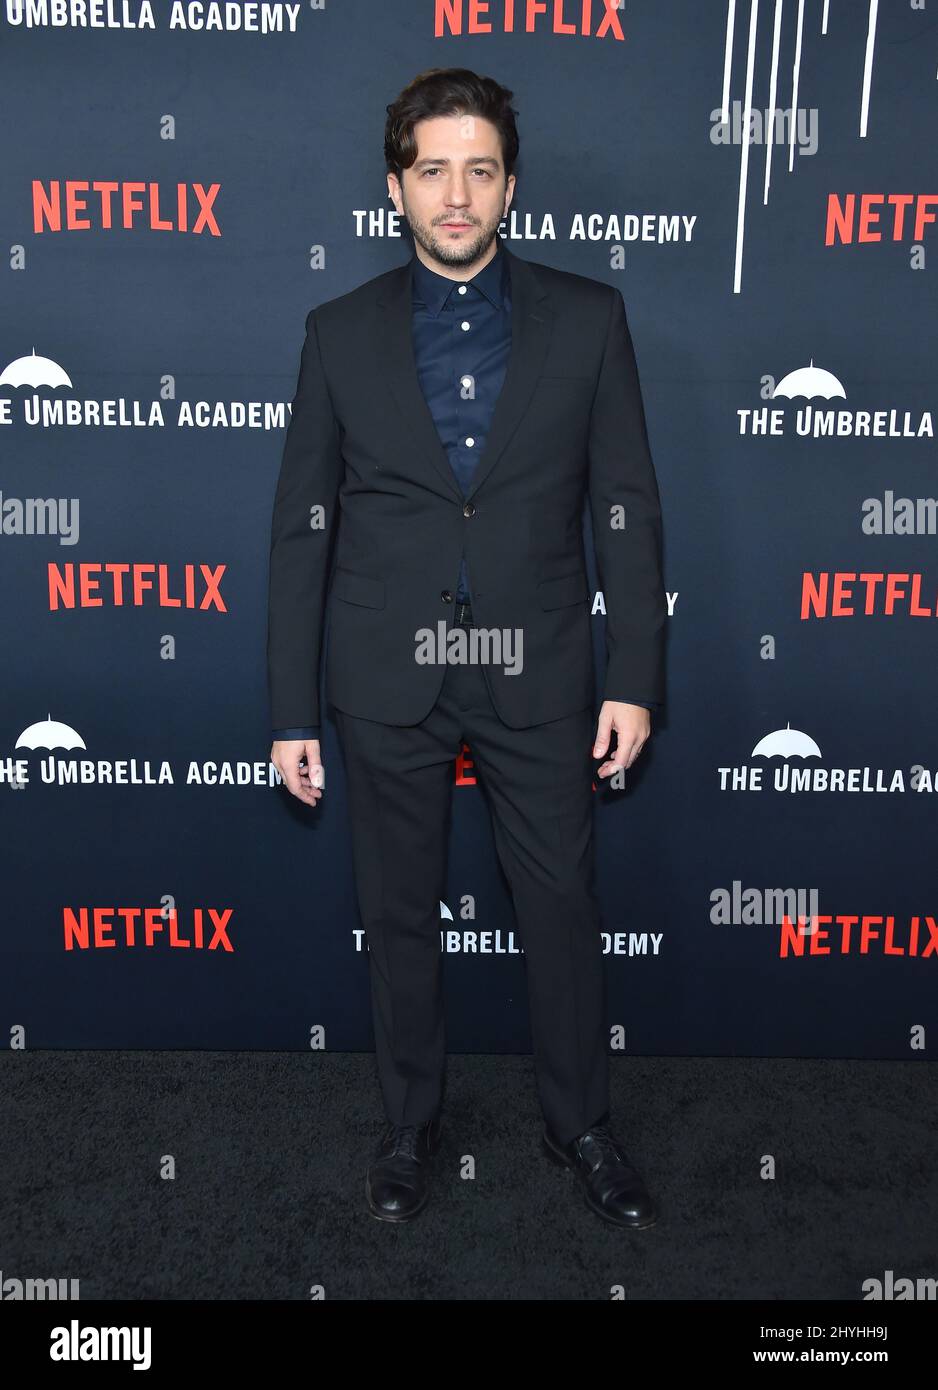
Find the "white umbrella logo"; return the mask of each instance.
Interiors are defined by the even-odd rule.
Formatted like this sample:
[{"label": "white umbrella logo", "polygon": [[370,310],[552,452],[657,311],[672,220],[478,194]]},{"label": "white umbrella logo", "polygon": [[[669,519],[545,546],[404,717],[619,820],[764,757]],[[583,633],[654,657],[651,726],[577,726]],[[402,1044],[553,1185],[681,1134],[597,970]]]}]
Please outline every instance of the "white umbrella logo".
[{"label": "white umbrella logo", "polygon": [[790,720],[785,729],[778,729],[763,737],[753,748],[751,756],[764,756],[770,758],[776,756],[783,758],[796,757],[806,758],[812,756],[821,757],[821,751],[815,741],[809,736],[801,731],[791,729]]},{"label": "white umbrella logo", "polygon": [[72,383],[68,375],[60,365],[50,358],[36,354],[34,347],[32,354],[18,358],[9,363],[0,374],[0,385],[37,387],[45,385],[54,388],[62,386],[72,387]]},{"label": "white umbrella logo", "polygon": [[47,719],[32,724],[23,731],[14,745],[16,748],[23,747],[33,750],[40,748],[51,750],[57,748],[69,750],[77,748],[85,749],[86,745],[77,731],[66,724],[52,720],[48,714]]},{"label": "white umbrella logo", "polygon": [[815,367],[812,356],[809,366],[799,368],[787,374],[775,387],[773,397],[784,396],[792,399],[801,395],[809,400],[819,397],[826,399],[837,397],[846,399],[845,389],[834,374],[822,368]]}]

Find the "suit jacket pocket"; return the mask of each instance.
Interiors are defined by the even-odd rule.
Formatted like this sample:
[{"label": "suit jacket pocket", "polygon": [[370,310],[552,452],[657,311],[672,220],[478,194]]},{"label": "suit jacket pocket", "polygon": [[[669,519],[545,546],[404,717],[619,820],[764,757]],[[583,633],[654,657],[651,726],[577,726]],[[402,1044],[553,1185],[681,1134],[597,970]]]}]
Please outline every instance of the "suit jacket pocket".
[{"label": "suit jacket pocket", "polygon": [[587,600],[589,592],[587,577],[583,570],[566,575],[543,580],[538,585],[538,595],[541,606],[545,611],[571,605]]},{"label": "suit jacket pocket", "polygon": [[332,590],[334,596],[346,602],[373,608],[383,608],[385,604],[385,586],[383,581],[337,565],[335,571]]}]

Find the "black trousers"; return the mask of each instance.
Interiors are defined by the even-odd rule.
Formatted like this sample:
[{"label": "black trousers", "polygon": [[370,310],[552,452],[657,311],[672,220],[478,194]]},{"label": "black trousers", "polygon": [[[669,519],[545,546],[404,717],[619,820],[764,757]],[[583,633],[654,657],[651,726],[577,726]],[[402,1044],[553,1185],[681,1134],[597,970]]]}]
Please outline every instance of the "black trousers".
[{"label": "black trousers", "polygon": [[566,1143],[605,1114],[609,1105],[605,981],[598,906],[593,887],[592,793],[594,717],[589,707],[553,722],[519,730],[506,727],[493,708],[482,664],[448,665],[437,704],[419,725],[396,727],[335,711],[346,772],[357,895],[367,941],[378,1074],[387,1118],[397,1124],[422,1124],[434,1116],[441,1104],[445,1062],[440,900],[444,898],[454,763],[463,739],[469,744],[477,778],[490,805],[498,854],[510,887],[526,969],[534,1062],[541,1108],[552,1135]]}]

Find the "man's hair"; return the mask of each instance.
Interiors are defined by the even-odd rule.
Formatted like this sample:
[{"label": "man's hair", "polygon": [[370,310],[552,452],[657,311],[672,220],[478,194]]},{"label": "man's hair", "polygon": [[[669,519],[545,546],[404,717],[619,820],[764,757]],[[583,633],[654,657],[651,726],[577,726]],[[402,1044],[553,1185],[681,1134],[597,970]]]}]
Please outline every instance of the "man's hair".
[{"label": "man's hair", "polygon": [[430,68],[419,74],[403,89],[395,101],[387,106],[384,147],[387,170],[401,180],[404,169],[411,167],[418,155],[413,126],[422,120],[451,115],[469,115],[489,120],[499,130],[506,180],[513,172],[519,149],[519,139],[515,122],[516,113],[510,104],[513,92],[488,77],[482,77],[465,68]]}]

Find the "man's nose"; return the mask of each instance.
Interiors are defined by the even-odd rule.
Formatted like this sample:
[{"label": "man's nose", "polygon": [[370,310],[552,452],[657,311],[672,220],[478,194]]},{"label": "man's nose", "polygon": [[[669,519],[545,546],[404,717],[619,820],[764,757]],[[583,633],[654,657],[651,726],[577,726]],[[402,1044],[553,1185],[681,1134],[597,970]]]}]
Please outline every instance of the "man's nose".
[{"label": "man's nose", "polygon": [[452,178],[448,187],[446,201],[448,208],[461,209],[467,207],[470,200],[467,181],[460,175]]}]

